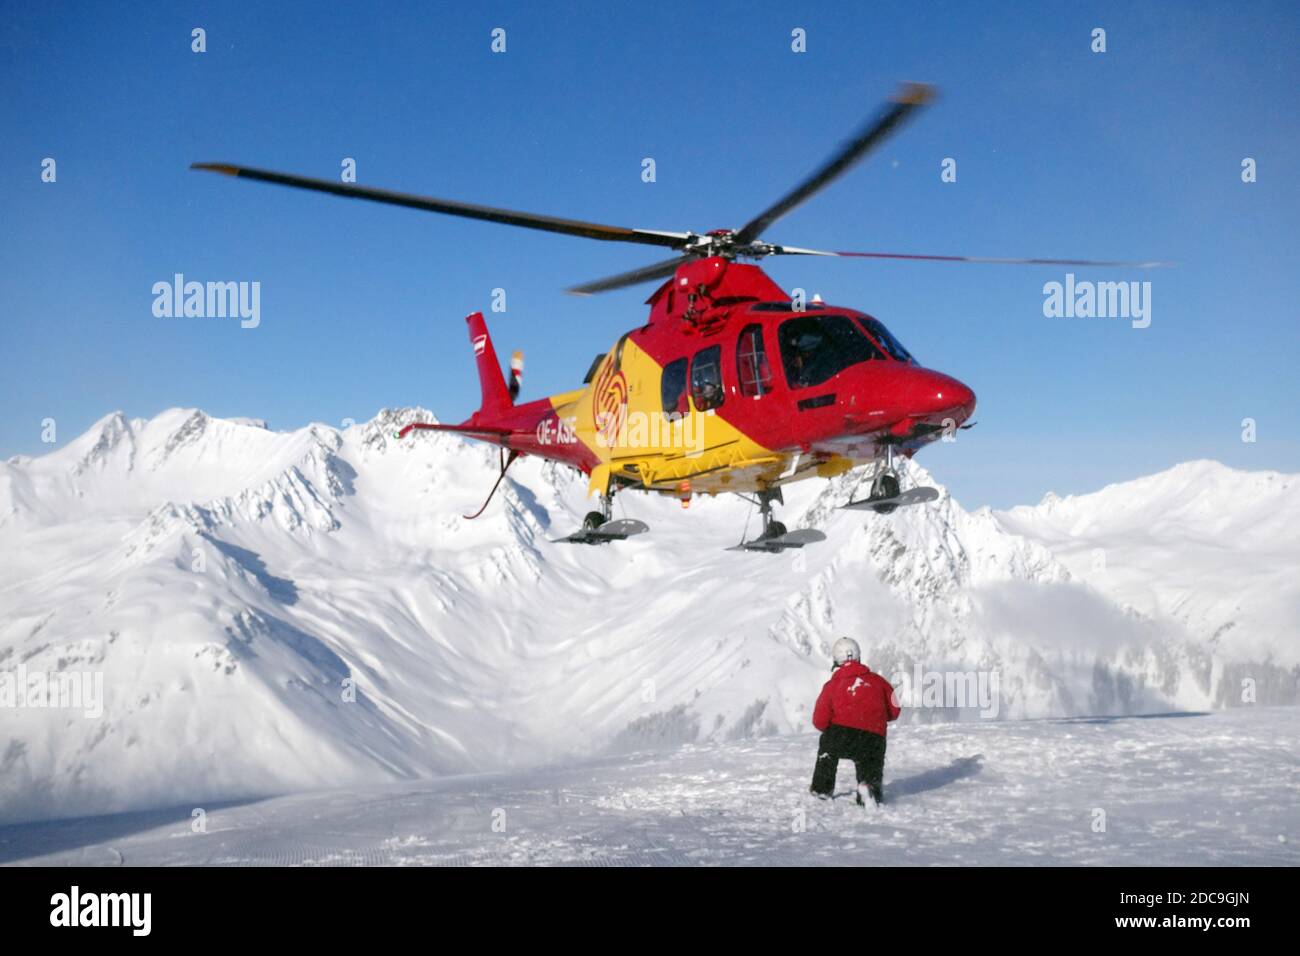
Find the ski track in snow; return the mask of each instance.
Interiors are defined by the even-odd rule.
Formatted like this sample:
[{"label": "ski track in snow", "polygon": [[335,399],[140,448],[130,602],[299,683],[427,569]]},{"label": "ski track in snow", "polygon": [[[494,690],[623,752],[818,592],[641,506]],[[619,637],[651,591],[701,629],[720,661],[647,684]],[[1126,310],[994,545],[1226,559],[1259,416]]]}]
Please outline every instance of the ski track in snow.
[{"label": "ski track in snow", "polygon": [[[612,757],[544,770],[451,777],[430,781],[294,795],[207,808],[206,833],[191,831],[191,807],[0,828],[0,862],[14,865],[581,865],[1246,865],[1300,865],[1297,737],[1300,709],[1278,707],[1204,714],[959,723],[906,727],[890,736],[884,808],[858,808],[852,801],[852,764],[841,762],[835,802],[826,804],[807,795],[817,736],[784,736]],[[1105,833],[1093,830],[1098,808],[1105,811]]]}]

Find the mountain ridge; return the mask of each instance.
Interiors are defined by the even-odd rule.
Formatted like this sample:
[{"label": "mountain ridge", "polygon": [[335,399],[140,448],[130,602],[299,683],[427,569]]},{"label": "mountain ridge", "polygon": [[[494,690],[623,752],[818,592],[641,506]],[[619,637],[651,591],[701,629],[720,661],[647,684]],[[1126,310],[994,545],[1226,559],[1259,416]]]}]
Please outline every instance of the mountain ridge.
[{"label": "mountain ridge", "polygon": [[[1120,510],[1108,496],[1090,504],[1079,495],[1006,511],[964,510],[943,488],[937,502],[884,517],[837,510],[853,495],[860,473],[791,485],[782,515],[788,523],[825,529],[826,543],[777,556],[726,552],[755,515],[740,499],[697,499],[685,514],[676,501],[623,494],[615,511],[647,520],[652,533],[600,549],[553,543],[588,511],[585,481],[559,465],[521,458],[482,518],[467,522],[496,476],[496,450],[443,433],[394,438],[405,422],[436,420],[428,409],[390,409],[341,430],[317,423],[284,433],[183,408],[136,420],[114,412],[50,455],[0,463],[0,673],[18,664],[53,674],[88,667],[105,675],[104,717],[91,721],[57,710],[15,709],[0,735],[0,819],[150,806],[190,794],[214,798],[536,764],[586,754],[803,730],[838,634],[857,635],[873,668],[883,673],[997,674],[1000,717],[1070,716],[1239,705],[1241,679],[1255,680],[1260,704],[1296,702],[1295,585],[1294,533],[1257,528],[1257,515],[1283,507],[1271,498],[1242,505],[1239,531],[1190,491],[1186,503],[1160,500],[1191,477],[1163,472],[1126,489],[1146,504]],[[1240,562],[1257,553],[1279,565],[1239,594],[1235,577],[1219,588],[1206,564],[1181,569],[1152,531],[1190,535],[1208,549],[1226,526]],[[907,720],[978,719],[973,707],[907,707]],[[1285,497],[1295,477],[1249,480],[1260,494]],[[1196,466],[1214,492],[1234,489],[1213,467]],[[1188,525],[1152,525],[1162,506]],[[907,480],[932,483],[926,470],[908,461]],[[1097,546],[1110,558],[1102,574],[1090,562]]]}]

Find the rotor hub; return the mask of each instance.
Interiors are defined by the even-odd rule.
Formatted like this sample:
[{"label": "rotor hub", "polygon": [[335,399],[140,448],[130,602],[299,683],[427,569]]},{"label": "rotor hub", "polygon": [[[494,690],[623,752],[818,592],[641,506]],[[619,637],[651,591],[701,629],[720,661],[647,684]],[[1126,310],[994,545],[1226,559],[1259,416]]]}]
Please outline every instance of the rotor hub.
[{"label": "rotor hub", "polygon": [[716,229],[701,235],[689,232],[688,238],[680,248],[684,254],[699,257],[715,256],[730,260],[741,258],[759,259],[780,253],[780,247],[769,243],[754,241],[743,243],[737,241],[735,229]]}]

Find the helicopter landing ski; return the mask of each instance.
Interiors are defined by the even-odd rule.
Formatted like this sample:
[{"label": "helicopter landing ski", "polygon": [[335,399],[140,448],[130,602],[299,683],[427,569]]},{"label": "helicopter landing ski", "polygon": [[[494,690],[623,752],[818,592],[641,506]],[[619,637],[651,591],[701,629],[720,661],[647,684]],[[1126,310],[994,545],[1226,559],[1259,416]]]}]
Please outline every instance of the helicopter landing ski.
[{"label": "helicopter landing ski", "polygon": [[919,486],[889,497],[875,498],[868,498],[850,502],[842,506],[842,510],[871,510],[883,514],[888,514],[899,507],[921,504],[936,500],[941,496],[937,488],[926,486]]},{"label": "helicopter landing ski", "polygon": [[780,553],[788,549],[796,549],[826,540],[826,535],[818,529],[801,528],[771,537],[762,536],[753,540],[735,545],[726,549],[732,551],[754,551],[770,553]]},{"label": "helicopter landing ski", "polygon": [[636,519],[612,519],[593,527],[586,527],[563,538],[551,539],[554,543],[600,544],[624,540],[630,537],[650,531],[646,523]]}]

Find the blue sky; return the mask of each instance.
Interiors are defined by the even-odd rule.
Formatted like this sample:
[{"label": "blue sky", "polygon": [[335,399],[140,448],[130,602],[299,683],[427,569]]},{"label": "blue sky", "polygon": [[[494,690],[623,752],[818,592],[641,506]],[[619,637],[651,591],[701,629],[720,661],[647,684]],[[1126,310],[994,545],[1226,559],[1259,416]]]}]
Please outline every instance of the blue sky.
[{"label": "blue sky", "polygon": [[[267,419],[273,427],[369,418],[382,406],[424,404],[446,420],[466,416],[478,399],[462,318],[504,287],[509,311],[489,318],[499,350],[527,351],[526,398],[575,386],[595,354],[644,318],[647,287],[582,299],[563,294],[565,286],[651,262],[657,250],[530,232],[188,172],[192,160],[224,160],[334,179],[343,157],[355,157],[362,183],[643,228],[704,230],[741,224],[803,176],[907,78],[938,84],[941,100],[838,184],[773,227],[765,239],[820,248],[986,255],[1169,259],[1179,266],[1147,273],[1075,270],[1080,278],[1151,280],[1152,326],[1138,331],[1122,320],[1044,318],[1042,283],[1065,278],[1061,268],[779,259],[766,264],[777,281],[877,315],[926,364],[960,377],[978,392],[978,427],[920,457],[965,505],[1032,503],[1048,490],[1080,492],[1203,456],[1241,467],[1300,471],[1298,345],[1300,6],[1279,4],[772,4],[748,3],[369,5],[90,4],[9,6],[0,22],[0,305],[0,456],[42,453],[41,420],[54,417],[63,443],[112,409],[147,417],[173,405]],[[178,272],[195,279],[260,281],[262,325],[247,331],[231,320],[155,318],[151,285]],[[190,52],[192,27],[207,30],[208,53]],[[489,51],[492,28],[507,29],[507,53]],[[1090,52],[1092,28],[1107,29],[1107,53]],[[42,158],[57,159],[57,183],[40,182]],[[940,182],[942,158],[957,159],[957,183]],[[1258,182],[1241,183],[1242,158],[1257,159]],[[1244,417],[1258,420],[1258,442],[1240,441]],[[793,28],[806,29],[808,53],[790,51]],[[656,159],[657,182],[641,182],[642,158]]]}]

